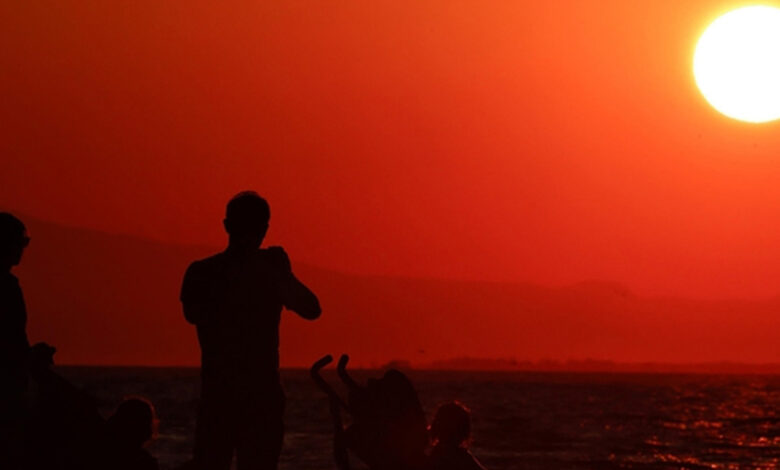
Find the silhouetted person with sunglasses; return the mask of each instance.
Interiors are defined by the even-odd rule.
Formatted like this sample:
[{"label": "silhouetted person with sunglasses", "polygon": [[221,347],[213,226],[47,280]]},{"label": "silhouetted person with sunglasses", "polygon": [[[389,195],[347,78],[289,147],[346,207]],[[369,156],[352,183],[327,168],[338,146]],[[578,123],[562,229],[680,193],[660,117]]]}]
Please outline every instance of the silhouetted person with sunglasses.
[{"label": "silhouetted person with sunglasses", "polygon": [[270,210],[266,201],[255,192],[241,192],[227,204],[224,227],[230,237],[226,251],[193,263],[185,274],[181,295],[185,318],[196,326],[202,354],[202,380],[201,401],[195,440],[194,456],[196,467],[205,470],[228,470],[235,452],[238,470],[263,469],[276,469],[283,439],[283,414],[285,398],[279,381],[279,326],[282,309],[286,307],[306,319],[317,319],[321,312],[317,297],[293,275],[288,256],[281,247],[259,249],[268,229]]},{"label": "silhouetted person with sunglasses", "polygon": [[25,226],[17,217],[3,211],[0,215],[0,468],[17,468],[20,464],[26,408],[26,392],[28,377],[28,362],[30,348],[26,332],[27,315],[23,295],[17,278],[11,273],[11,269],[20,263],[23,252],[29,242]]}]

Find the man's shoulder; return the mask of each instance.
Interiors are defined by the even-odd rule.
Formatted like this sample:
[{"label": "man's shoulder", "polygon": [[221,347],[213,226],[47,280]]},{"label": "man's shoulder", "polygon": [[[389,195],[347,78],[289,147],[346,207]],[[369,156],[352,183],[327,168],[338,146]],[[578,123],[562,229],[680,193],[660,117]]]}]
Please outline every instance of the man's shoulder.
[{"label": "man's shoulder", "polygon": [[226,256],[224,252],[220,252],[213,255],[195,261],[191,263],[191,266],[196,266],[205,268],[217,266],[222,264],[225,262]]},{"label": "man's shoulder", "polygon": [[180,297],[183,302],[186,299],[193,299],[201,296],[200,292],[204,286],[206,286],[219,276],[221,260],[220,253],[212,256],[192,262],[187,269],[183,278]]},{"label": "man's shoulder", "polygon": [[8,272],[9,273],[3,273],[0,277],[0,284],[7,288],[19,288],[19,281],[17,277],[12,273]]},{"label": "man's shoulder", "polygon": [[205,258],[197,260],[191,263],[188,268],[187,273],[207,274],[219,269],[225,262],[225,256],[223,252],[221,252]]}]

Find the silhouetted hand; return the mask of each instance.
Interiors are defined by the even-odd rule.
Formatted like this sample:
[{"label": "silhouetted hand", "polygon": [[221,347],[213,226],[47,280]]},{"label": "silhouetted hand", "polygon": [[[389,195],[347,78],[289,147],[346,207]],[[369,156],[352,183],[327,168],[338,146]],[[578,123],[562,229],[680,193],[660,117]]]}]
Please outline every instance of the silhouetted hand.
[{"label": "silhouetted hand", "polygon": [[316,381],[321,382],[320,371],[325,367],[332,362],[333,359],[331,355],[325,355],[313,364],[310,370],[310,374],[312,378]]},{"label": "silhouetted hand", "polygon": [[281,246],[272,246],[266,249],[269,259],[273,266],[277,267],[280,272],[287,274],[292,272],[291,265],[289,257],[285,251]]},{"label": "silhouetted hand", "polygon": [[278,274],[277,283],[277,289],[283,304],[286,308],[295,312],[305,319],[313,320],[319,317],[321,313],[321,309],[317,297],[303,284],[296,278],[292,272],[289,257],[283,248],[278,246],[273,246],[265,249],[265,255]]}]

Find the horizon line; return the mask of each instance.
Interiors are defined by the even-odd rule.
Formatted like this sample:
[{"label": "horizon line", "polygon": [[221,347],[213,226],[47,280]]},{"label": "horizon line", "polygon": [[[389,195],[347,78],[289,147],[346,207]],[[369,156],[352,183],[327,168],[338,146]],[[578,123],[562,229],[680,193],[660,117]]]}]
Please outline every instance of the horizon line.
[{"label": "horizon line", "polygon": [[[745,363],[723,362],[689,363],[613,363],[605,362],[588,364],[587,362],[579,363],[580,367],[576,367],[577,363],[566,363],[562,362],[528,367],[521,365],[514,367],[489,367],[479,368],[471,366],[461,367],[435,367],[429,364],[418,366],[388,363],[375,366],[362,366],[349,367],[354,371],[379,371],[391,368],[398,368],[405,371],[418,372],[497,373],[562,373],[585,374],[631,374],[654,375],[780,375],[780,362],[768,363]],[[200,365],[168,365],[132,364],[113,365],[109,364],[71,364],[55,364],[53,368],[143,369],[200,369]],[[282,366],[279,371],[296,371],[309,372],[310,366]]]}]

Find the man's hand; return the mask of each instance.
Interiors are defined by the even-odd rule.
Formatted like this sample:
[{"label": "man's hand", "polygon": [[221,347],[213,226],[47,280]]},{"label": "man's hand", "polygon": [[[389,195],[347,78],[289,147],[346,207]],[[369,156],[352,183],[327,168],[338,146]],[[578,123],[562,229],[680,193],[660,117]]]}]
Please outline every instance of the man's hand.
[{"label": "man's hand", "polygon": [[285,274],[292,274],[291,265],[289,257],[285,251],[281,246],[272,246],[268,248],[267,247],[266,251],[271,264],[277,268],[281,272]]},{"label": "man's hand", "polygon": [[272,266],[276,267],[278,271],[281,275],[277,287],[285,307],[297,313],[303,318],[312,320],[318,318],[321,313],[321,309],[317,297],[293,275],[289,258],[287,254],[283,248],[279,246],[273,246],[266,249],[266,255]]}]

